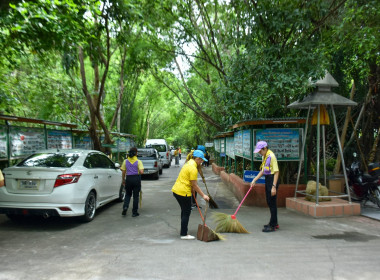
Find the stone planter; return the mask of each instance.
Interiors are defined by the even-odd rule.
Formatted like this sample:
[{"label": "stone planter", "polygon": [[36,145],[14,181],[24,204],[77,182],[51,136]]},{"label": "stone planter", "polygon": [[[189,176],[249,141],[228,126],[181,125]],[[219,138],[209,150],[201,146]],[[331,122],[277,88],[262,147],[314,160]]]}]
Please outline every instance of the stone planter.
[{"label": "stone planter", "polygon": [[212,163],[212,170],[215,174],[220,175],[220,172],[225,170],[225,169],[224,167],[220,167],[214,163]]}]

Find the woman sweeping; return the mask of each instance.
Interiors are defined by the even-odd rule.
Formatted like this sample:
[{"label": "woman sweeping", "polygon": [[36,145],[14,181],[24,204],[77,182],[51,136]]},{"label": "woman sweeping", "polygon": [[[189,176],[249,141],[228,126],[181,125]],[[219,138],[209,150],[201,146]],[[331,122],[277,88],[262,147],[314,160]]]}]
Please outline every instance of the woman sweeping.
[{"label": "woman sweeping", "polygon": [[139,216],[138,209],[139,196],[141,189],[141,176],[144,172],[144,168],[142,162],[137,159],[137,148],[133,147],[129,150],[127,159],[123,163],[121,168],[122,172],[122,176],[123,180],[122,181],[123,185],[125,185],[126,193],[125,202],[124,200],[122,215],[125,216],[132,196],[133,194],[133,200],[132,217],[136,217]]},{"label": "woman sweeping", "polygon": [[266,198],[267,204],[270,210],[271,217],[269,223],[266,225],[264,225],[263,232],[272,232],[279,228],[277,217],[277,201],[276,203],[278,186],[279,170],[278,165],[276,157],[272,151],[268,149],[268,144],[264,141],[259,141],[256,145],[254,152],[261,155],[263,160],[261,165],[259,174],[255,177],[251,183],[251,187],[255,186],[256,182],[261,176],[265,175],[265,188]]},{"label": "woman sweeping", "polygon": [[200,194],[204,200],[209,201],[209,197],[203,193],[197,183],[198,172],[198,168],[205,160],[203,152],[199,150],[195,150],[193,153],[193,158],[188,161],[182,168],[174,185],[172,189],[173,194],[181,208],[181,232],[180,230],[181,239],[186,240],[191,240],[196,238],[192,235],[188,235],[188,227],[189,219],[191,212],[191,199],[193,191],[194,191]]}]

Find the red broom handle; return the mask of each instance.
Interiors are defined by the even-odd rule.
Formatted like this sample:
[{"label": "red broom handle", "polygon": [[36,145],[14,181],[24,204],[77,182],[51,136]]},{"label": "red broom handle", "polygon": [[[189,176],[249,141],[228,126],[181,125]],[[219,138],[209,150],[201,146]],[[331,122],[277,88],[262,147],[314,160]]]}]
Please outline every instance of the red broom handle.
[{"label": "red broom handle", "polygon": [[248,195],[252,188],[253,187],[250,187],[246,194],[239,205],[237,209],[233,215],[231,215],[232,219],[236,219],[236,215],[244,201]]}]

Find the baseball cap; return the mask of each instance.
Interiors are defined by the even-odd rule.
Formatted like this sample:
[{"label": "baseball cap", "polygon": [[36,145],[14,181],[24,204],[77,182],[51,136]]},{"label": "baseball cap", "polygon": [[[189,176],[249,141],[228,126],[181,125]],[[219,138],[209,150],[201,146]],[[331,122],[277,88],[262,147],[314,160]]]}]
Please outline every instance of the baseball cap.
[{"label": "baseball cap", "polygon": [[207,162],[209,160],[205,159],[204,154],[201,150],[195,150],[193,153],[193,157],[197,157],[202,159],[203,160]]},{"label": "baseball cap", "polygon": [[197,148],[197,150],[200,150],[204,153],[206,153],[206,149],[205,146],[201,145],[198,145]]},{"label": "baseball cap", "polygon": [[261,149],[266,147],[268,146],[267,142],[263,141],[258,141],[260,142],[257,142],[254,152],[254,153],[258,153]]}]

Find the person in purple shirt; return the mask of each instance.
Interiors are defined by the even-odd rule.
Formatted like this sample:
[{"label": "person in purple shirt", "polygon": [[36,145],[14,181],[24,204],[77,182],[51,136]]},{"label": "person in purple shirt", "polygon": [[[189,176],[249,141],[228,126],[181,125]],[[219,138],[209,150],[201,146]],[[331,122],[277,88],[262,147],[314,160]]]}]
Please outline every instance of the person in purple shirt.
[{"label": "person in purple shirt", "polygon": [[136,217],[139,216],[138,209],[139,196],[141,189],[141,176],[144,172],[144,168],[142,162],[137,159],[137,147],[133,147],[129,150],[127,159],[123,163],[121,168],[123,181],[122,182],[125,187],[126,191],[126,195],[123,206],[122,215],[125,216],[129,206],[130,200],[133,194],[133,200],[132,217]]},{"label": "person in purple shirt", "polygon": [[268,207],[269,207],[271,216],[270,221],[267,225],[264,225],[263,232],[272,232],[279,228],[277,217],[277,192],[279,184],[278,180],[279,178],[279,170],[277,161],[276,157],[272,151],[268,147],[267,142],[263,141],[259,141],[256,145],[254,152],[259,153],[262,157],[262,162],[259,174],[255,177],[251,183],[251,188],[255,186],[256,182],[261,176],[265,175],[265,187],[266,199]]}]

